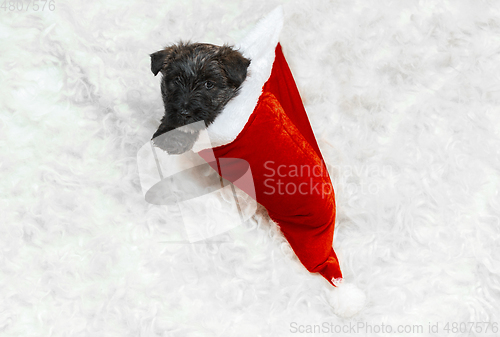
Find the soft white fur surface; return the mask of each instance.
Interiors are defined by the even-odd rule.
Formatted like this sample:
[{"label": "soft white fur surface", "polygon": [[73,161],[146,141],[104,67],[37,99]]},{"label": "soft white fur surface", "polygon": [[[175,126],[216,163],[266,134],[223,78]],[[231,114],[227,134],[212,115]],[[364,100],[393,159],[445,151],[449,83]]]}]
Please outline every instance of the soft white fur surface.
[{"label": "soft white fur surface", "polygon": [[[0,336],[328,336],[334,333],[316,328],[370,323],[375,331],[348,330],[335,336],[444,336],[445,323],[467,323],[467,333],[449,333],[458,336],[495,336],[493,332],[469,333],[471,322],[499,322],[500,282],[500,3],[496,1],[382,1],[170,0],[149,2],[111,0],[98,2],[80,1],[56,1],[55,11],[1,12],[0,39]],[[346,280],[364,290],[368,303],[362,312],[348,320],[337,317],[328,303],[328,284],[320,276],[307,273],[261,208],[250,222],[222,235],[216,243],[185,244],[178,208],[146,204],[141,191],[135,153],[153,134],[163,113],[158,80],[150,73],[149,54],[180,39],[220,44],[236,42],[262,17],[282,2],[285,18],[281,41],[333,179],[337,197],[338,217],[334,243]],[[423,325],[422,333],[376,334],[382,323],[396,331],[399,325]],[[429,332],[428,325],[439,324],[439,333]]]}]

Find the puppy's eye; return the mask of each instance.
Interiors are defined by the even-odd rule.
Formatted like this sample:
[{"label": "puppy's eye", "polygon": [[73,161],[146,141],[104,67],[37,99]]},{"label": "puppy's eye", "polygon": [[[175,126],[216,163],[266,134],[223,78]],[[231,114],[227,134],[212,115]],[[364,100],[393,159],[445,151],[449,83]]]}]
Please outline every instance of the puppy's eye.
[{"label": "puppy's eye", "polygon": [[181,84],[181,80],[180,76],[177,76],[174,81],[174,82],[176,85],[180,85]]},{"label": "puppy's eye", "polygon": [[205,84],[205,88],[209,90],[213,88],[214,87],[214,83],[210,81],[206,81]]}]

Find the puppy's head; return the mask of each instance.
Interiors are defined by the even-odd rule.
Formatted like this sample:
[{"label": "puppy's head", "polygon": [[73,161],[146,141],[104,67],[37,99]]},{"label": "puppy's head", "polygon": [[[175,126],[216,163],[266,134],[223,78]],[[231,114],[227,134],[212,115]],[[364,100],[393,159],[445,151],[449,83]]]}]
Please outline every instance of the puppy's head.
[{"label": "puppy's head", "polygon": [[181,43],[167,47],[151,55],[151,69],[154,75],[162,73],[161,91],[165,109],[165,115],[162,120],[163,129],[175,128],[203,120],[205,127],[212,123],[221,112],[228,101],[236,96],[240,87],[247,75],[247,71],[250,61],[242,56],[239,52],[228,46],[217,46],[209,44],[193,43]]}]

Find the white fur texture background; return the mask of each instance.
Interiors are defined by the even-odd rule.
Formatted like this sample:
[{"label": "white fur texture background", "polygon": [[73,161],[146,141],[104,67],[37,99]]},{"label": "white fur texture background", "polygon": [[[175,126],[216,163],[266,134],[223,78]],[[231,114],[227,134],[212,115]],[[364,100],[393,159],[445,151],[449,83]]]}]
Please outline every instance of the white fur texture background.
[{"label": "white fur texture background", "polygon": [[[385,1],[168,0],[160,1],[55,1],[55,11],[25,10],[0,10],[0,336],[254,336],[496,336],[493,323],[500,324],[500,9],[499,1]],[[217,44],[237,42],[257,20],[282,2],[286,17],[281,41],[333,179],[337,198],[338,216],[334,245],[347,280],[365,291],[368,301],[366,308],[351,320],[336,317],[326,299],[328,284],[320,276],[310,274],[300,265],[261,209],[250,222],[222,235],[229,243],[171,243],[183,239],[178,209],[147,204],[142,196],[135,153],[154,133],[162,114],[159,81],[150,71],[149,54],[180,38]]]}]

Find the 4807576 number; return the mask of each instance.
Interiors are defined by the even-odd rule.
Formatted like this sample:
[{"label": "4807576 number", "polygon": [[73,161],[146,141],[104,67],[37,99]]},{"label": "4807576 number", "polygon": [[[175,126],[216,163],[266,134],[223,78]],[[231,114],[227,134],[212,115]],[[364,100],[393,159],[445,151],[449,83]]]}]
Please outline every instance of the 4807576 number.
[{"label": "4807576 number", "polygon": [[4,11],[17,11],[19,12],[24,11],[26,12],[30,10],[33,11],[46,11],[44,10],[55,11],[55,0],[27,0],[27,4],[22,0],[9,1],[5,0],[0,4],[0,9]]},{"label": "4807576 number", "polygon": [[467,322],[469,323],[463,322],[460,323],[456,322],[449,322],[445,324],[443,330],[447,332],[455,334],[460,332],[461,333],[466,333],[466,332],[479,334],[484,333],[498,333],[499,329],[497,322]]}]

